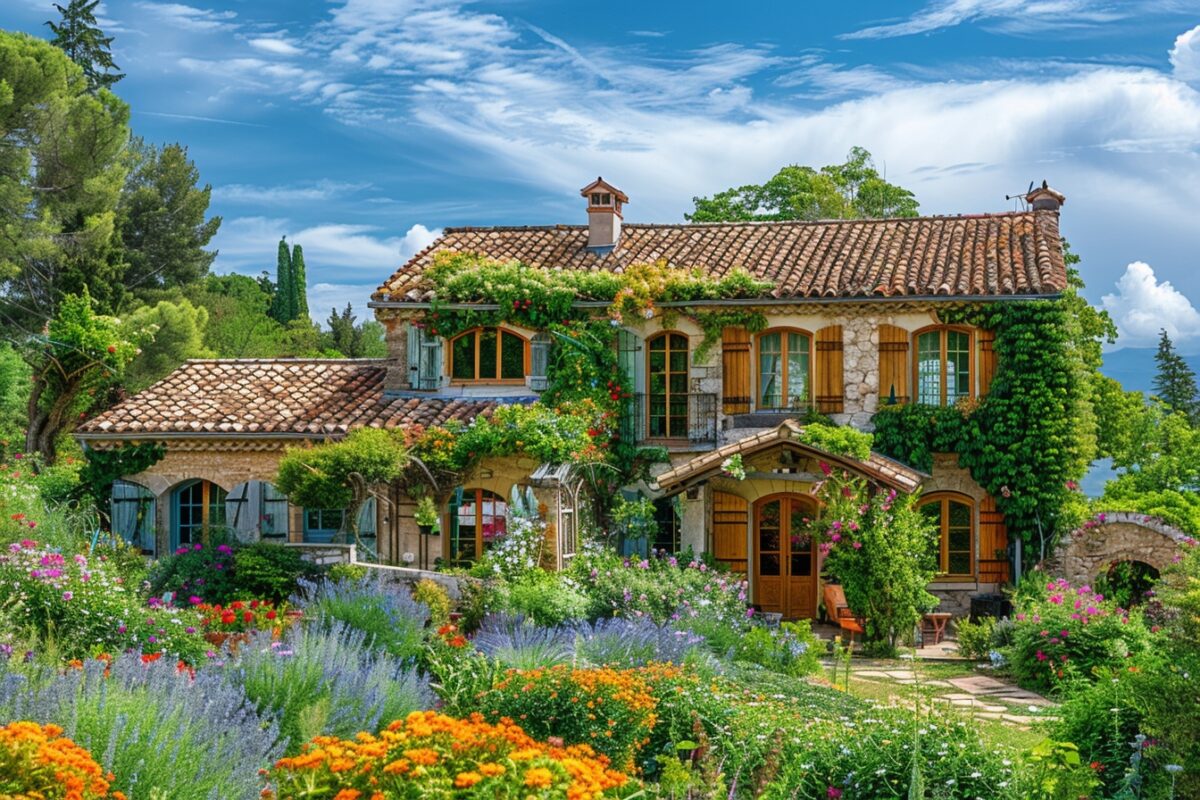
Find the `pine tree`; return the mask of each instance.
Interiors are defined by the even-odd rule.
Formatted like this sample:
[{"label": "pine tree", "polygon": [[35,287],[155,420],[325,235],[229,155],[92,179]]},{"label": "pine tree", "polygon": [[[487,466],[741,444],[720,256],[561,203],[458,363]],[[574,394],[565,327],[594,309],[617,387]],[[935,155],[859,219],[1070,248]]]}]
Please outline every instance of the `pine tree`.
[{"label": "pine tree", "polygon": [[286,237],[282,237],[278,246],[275,293],[271,305],[270,316],[282,325],[286,325],[295,318],[293,286],[293,272],[290,254],[286,241]]},{"label": "pine tree", "polygon": [[1200,404],[1197,397],[1197,387],[1195,373],[1182,357],[1175,350],[1167,331],[1161,330],[1159,347],[1155,357],[1157,368],[1153,383],[1154,393],[1165,404],[1174,411],[1183,413],[1193,425],[1200,424]]},{"label": "pine tree", "polygon": [[105,37],[94,16],[94,11],[101,0],[71,0],[67,7],[54,4],[62,18],[58,24],[52,21],[45,22],[54,34],[51,44],[61,49],[74,62],[82,68],[88,83],[89,91],[94,93],[101,88],[110,88],[126,75],[115,71],[120,68],[113,61],[110,48],[114,37]]},{"label": "pine tree", "polygon": [[293,247],[291,263],[293,281],[292,285],[294,318],[308,319],[309,313],[306,291],[306,275],[302,249],[301,245],[297,244]]}]

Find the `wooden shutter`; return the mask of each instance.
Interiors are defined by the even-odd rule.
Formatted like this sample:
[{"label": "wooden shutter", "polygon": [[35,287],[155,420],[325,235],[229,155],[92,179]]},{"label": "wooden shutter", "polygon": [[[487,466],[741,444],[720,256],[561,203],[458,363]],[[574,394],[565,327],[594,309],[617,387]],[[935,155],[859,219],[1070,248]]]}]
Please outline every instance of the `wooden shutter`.
[{"label": "wooden shutter", "polygon": [[994,348],[994,333],[989,331],[979,331],[977,335],[980,347],[978,365],[979,363],[979,395],[981,399],[987,396],[997,367],[997,360]]},{"label": "wooden shutter", "polygon": [[832,325],[816,331],[816,366],[815,373],[817,410],[823,413],[841,413],[844,407],[843,350],[843,330],[841,325]]},{"label": "wooden shutter", "polygon": [[748,569],[747,544],[747,527],[749,516],[749,505],[747,500],[735,495],[715,490],[713,494],[712,517],[712,552],[715,559],[727,565],[733,573],[747,574]]},{"label": "wooden shutter", "polygon": [[897,404],[909,403],[908,385],[908,366],[909,334],[905,329],[885,324],[879,327],[879,407],[890,404],[893,393]]},{"label": "wooden shutter", "polygon": [[1007,555],[1008,537],[1003,513],[998,510],[994,498],[987,494],[980,503],[979,522],[979,552],[977,556],[979,564],[979,581],[989,583],[1004,583],[1008,581],[1008,564]]},{"label": "wooden shutter", "polygon": [[723,395],[723,410],[725,414],[740,414],[749,413],[751,402],[751,347],[749,331],[742,327],[725,327],[723,331],[722,341]]},{"label": "wooden shutter", "polygon": [[406,336],[407,348],[408,380],[411,389],[420,389],[420,370],[422,329],[409,323]]}]

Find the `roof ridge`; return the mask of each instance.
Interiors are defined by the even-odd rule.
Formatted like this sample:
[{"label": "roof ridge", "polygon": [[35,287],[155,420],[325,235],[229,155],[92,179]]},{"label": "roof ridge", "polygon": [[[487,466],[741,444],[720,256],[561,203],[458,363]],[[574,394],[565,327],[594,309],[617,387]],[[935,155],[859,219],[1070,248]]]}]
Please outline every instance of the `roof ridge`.
[{"label": "roof ridge", "polygon": [[385,358],[349,358],[315,357],[311,358],[301,357],[261,357],[257,358],[194,358],[185,360],[184,364],[231,364],[316,363],[348,364],[369,365],[377,364],[384,365],[389,361]]}]

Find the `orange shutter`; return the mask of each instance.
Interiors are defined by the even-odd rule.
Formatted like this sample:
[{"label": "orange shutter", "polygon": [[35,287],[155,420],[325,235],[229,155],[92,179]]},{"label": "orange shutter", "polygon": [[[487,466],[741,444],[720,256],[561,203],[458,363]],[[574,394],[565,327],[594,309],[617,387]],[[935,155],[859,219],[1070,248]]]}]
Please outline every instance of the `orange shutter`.
[{"label": "orange shutter", "polygon": [[822,413],[841,413],[844,407],[843,350],[843,330],[841,325],[832,325],[816,331],[816,396],[817,410]]},{"label": "orange shutter", "polygon": [[979,331],[977,335],[980,345],[979,362],[979,395],[981,399],[987,396],[997,367],[997,359],[994,347],[994,333],[989,331]]},{"label": "orange shutter", "polygon": [[997,510],[995,499],[987,494],[980,503],[979,523],[980,527],[978,560],[979,564],[979,581],[990,583],[1005,583],[1008,579],[1008,567],[1007,554],[1008,538],[1003,513]]},{"label": "orange shutter", "polygon": [[903,404],[909,402],[908,387],[908,366],[909,334],[905,329],[885,324],[879,327],[879,407],[886,406],[894,395],[896,403]]},{"label": "orange shutter", "polygon": [[723,410],[725,414],[740,414],[749,413],[751,401],[750,333],[743,327],[727,327],[723,329],[722,344],[723,388]]},{"label": "orange shutter", "polygon": [[716,490],[713,494],[712,519],[712,550],[714,558],[728,566],[735,573],[746,574],[748,569],[747,546],[747,529],[749,510],[748,501],[738,496]]}]

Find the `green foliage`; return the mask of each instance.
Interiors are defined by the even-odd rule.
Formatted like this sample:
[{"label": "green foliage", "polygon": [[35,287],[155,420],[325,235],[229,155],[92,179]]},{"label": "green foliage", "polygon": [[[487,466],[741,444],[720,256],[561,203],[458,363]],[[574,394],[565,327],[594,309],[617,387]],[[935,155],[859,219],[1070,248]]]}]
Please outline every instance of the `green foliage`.
[{"label": "green foliage", "polygon": [[1176,352],[1167,331],[1163,329],[1160,333],[1160,342],[1155,356],[1156,372],[1153,382],[1154,395],[1164,403],[1170,410],[1183,414],[1193,426],[1200,422],[1200,398],[1198,394],[1195,374],[1184,358]]},{"label": "green foliage", "polygon": [[508,610],[524,615],[538,625],[552,627],[585,617],[588,609],[588,597],[575,586],[573,581],[559,573],[553,573],[542,570],[534,570],[508,586]]},{"label": "green foliage", "polygon": [[291,285],[293,298],[289,303],[293,306],[295,318],[308,319],[309,313],[307,297],[307,288],[306,269],[301,245],[294,244],[290,261],[291,267]]},{"label": "green foliage", "polygon": [[321,574],[321,568],[301,557],[301,551],[271,542],[256,542],[235,549],[233,569],[236,592],[240,597],[268,600],[273,603],[282,603],[293,594],[300,579],[313,578]]},{"label": "green foliage", "polygon": [[113,483],[124,476],[135,475],[144,471],[165,457],[166,446],[157,442],[130,443],[104,450],[90,448],[84,452],[85,463],[79,474],[81,491],[90,498],[105,520],[111,520],[111,498]]},{"label": "green foliage", "polygon": [[71,0],[66,7],[56,3],[54,7],[61,15],[59,23],[49,21],[45,23],[54,35],[50,43],[59,48],[75,63],[82,68],[90,91],[109,89],[126,75],[116,72],[119,68],[113,61],[111,51],[112,37],[106,37],[98,26],[94,13],[101,0]]},{"label": "green foliage", "polygon": [[820,657],[825,649],[812,633],[809,619],[793,622],[784,622],[777,630],[756,626],[752,627],[741,636],[735,651],[735,659],[758,665],[779,673],[795,677],[800,677],[816,673],[821,669]]},{"label": "green foliage", "polygon": [[916,217],[919,205],[911,191],[886,182],[876,169],[870,153],[861,147],[852,147],[844,164],[825,166],[817,170],[807,166],[792,165],[785,167],[763,185],[748,185],[723,191],[710,198],[693,197],[695,209],[685,217],[692,222],[807,220],[906,217]]},{"label": "green foliage", "polygon": [[1096,673],[1094,681],[1079,681],[1068,686],[1063,700],[1056,712],[1057,719],[1050,726],[1049,734],[1056,740],[1074,743],[1078,748],[1083,763],[1099,765],[1094,772],[1101,782],[1107,796],[1113,796],[1122,784],[1129,761],[1130,744],[1141,731],[1142,717],[1139,707],[1146,698],[1140,698],[1140,684],[1144,682],[1138,674],[1126,668],[1101,669]]},{"label": "green foliage", "polygon": [[831,454],[851,457],[859,461],[867,461],[870,457],[874,438],[871,434],[860,431],[850,426],[834,425],[823,418],[806,425],[797,437],[800,441]]},{"label": "green foliage", "polygon": [[355,500],[352,484],[353,476],[360,476],[367,486],[389,483],[399,477],[409,461],[401,433],[369,428],[353,431],[342,441],[310,447],[294,447],[287,450],[278,467],[277,487],[296,504],[316,508],[346,508]]},{"label": "green foliage", "polygon": [[123,383],[129,392],[137,392],[164,377],[187,359],[211,357],[211,352],[204,346],[204,335],[208,320],[208,309],[195,306],[185,298],[176,303],[161,301],[154,305],[139,306],[123,322],[130,336],[143,336],[143,342],[140,351],[125,370]]},{"label": "green foliage", "polygon": [[352,581],[359,581],[365,578],[368,573],[368,568],[358,564],[353,564],[343,562],[332,565],[329,569],[327,575],[328,579],[333,582]]},{"label": "green foliage", "polygon": [[963,657],[975,661],[987,660],[992,649],[992,640],[996,622],[995,618],[989,617],[982,617],[978,622],[972,623],[967,617],[954,620],[958,654]]},{"label": "green foliage", "polygon": [[1075,800],[1088,795],[1098,782],[1095,777],[1082,763],[1077,745],[1069,742],[1059,742],[1047,739],[1030,750],[1026,755],[1026,760],[1033,768],[1031,792],[1027,797],[1039,800]]},{"label": "green foliage", "polygon": [[449,622],[452,603],[448,593],[442,585],[432,579],[424,578],[417,582],[413,590],[413,600],[426,606],[429,610],[430,621],[433,626],[439,627]]},{"label": "green foliage", "polygon": [[8,462],[14,453],[23,451],[24,441],[24,431],[27,419],[27,406],[30,387],[30,369],[10,343],[4,341],[0,346],[0,462]]},{"label": "green foliage", "polygon": [[898,643],[912,631],[923,615],[939,602],[925,588],[935,577],[936,531],[915,508],[915,495],[898,496],[894,490],[870,492],[864,480],[843,473],[830,475],[823,483],[818,498],[825,504],[820,519],[812,522],[812,532],[819,538],[821,551],[826,553],[825,570],[842,585],[847,604],[855,615],[864,619],[866,648],[876,653],[894,656]]},{"label": "green foliage", "polygon": [[379,358],[386,357],[387,353],[383,326],[373,321],[366,321],[360,325],[356,325],[351,306],[349,302],[340,314],[334,308],[327,322],[330,330],[322,335],[325,349],[334,350],[349,358]]},{"label": "green foliage", "polygon": [[290,252],[287,246],[285,238],[281,238],[278,246],[275,287],[275,294],[272,300],[270,315],[276,322],[285,325],[296,318],[294,276]]},{"label": "green foliage", "polygon": [[[613,506],[610,517],[613,528],[618,531],[622,541],[648,544],[654,540],[658,530],[653,501],[648,498],[629,500],[620,496]],[[645,550],[644,546],[640,549]]]},{"label": "green foliage", "polygon": [[1126,419],[1126,436],[1120,449],[1112,448],[1113,464],[1123,470],[1117,478],[1107,483],[1102,501],[1104,507],[1135,511],[1156,517],[1191,533],[1200,532],[1200,498],[1194,490],[1200,483],[1200,430],[1193,428],[1182,413],[1170,412],[1162,403],[1151,403],[1140,408]]}]

